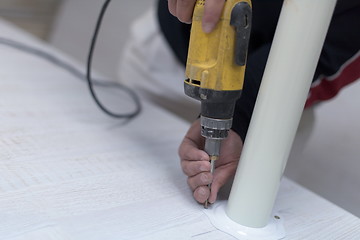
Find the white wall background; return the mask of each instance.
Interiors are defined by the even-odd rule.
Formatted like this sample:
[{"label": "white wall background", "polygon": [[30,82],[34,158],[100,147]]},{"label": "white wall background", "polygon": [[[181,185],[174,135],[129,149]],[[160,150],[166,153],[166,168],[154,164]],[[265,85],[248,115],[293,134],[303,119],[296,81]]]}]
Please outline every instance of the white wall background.
[{"label": "white wall background", "polygon": [[[94,68],[106,76],[116,78],[116,72],[118,67],[119,57],[121,53],[129,32],[129,26],[134,19],[153,5],[155,4],[155,0],[112,0],[105,15],[99,36],[94,59]],[[58,12],[58,16],[55,21],[53,31],[48,40],[56,47],[73,56],[82,62],[86,62],[90,40],[94,30],[95,24],[97,18],[104,0],[63,0],[63,3]]]},{"label": "white wall background", "polygon": [[[360,81],[344,89],[337,97],[316,107],[315,112],[315,124],[310,136],[302,152],[295,148],[290,158],[286,171],[286,175],[313,191],[360,217],[360,93]],[[107,76],[116,77],[119,57],[128,34],[129,23],[153,4],[155,0],[113,0],[106,15],[96,51],[95,68]],[[55,29],[50,39],[52,44],[83,62],[86,58],[90,39],[99,10],[103,0],[66,0],[61,8],[55,25]],[[304,137],[299,135],[298,139]]]},{"label": "white wall background", "polygon": [[[295,144],[292,153],[289,159],[285,174],[292,179],[345,209],[360,217],[360,93],[360,79],[341,91],[339,95],[332,100],[322,103],[314,108],[315,112],[315,123],[310,136],[302,151],[297,149]],[[299,133],[296,140],[300,140],[303,136]]]}]

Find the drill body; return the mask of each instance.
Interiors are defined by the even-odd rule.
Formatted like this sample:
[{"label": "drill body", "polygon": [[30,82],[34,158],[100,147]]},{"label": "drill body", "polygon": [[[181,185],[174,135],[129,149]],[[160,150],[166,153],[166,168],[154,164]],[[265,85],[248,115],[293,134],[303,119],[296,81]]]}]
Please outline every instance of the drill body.
[{"label": "drill body", "polygon": [[202,19],[204,12],[205,0],[197,0],[194,10],[190,39],[188,56],[186,68],[186,79],[184,83],[185,94],[200,101],[201,101],[201,134],[205,139],[205,151],[209,154],[212,168],[211,172],[214,172],[215,162],[220,154],[221,141],[227,137],[232,124],[232,119],[236,102],[240,98],[242,90],[244,78],[248,44],[250,36],[251,16],[251,4],[250,0],[226,0],[224,8],[221,17],[215,29],[210,33],[203,32],[202,27]]}]

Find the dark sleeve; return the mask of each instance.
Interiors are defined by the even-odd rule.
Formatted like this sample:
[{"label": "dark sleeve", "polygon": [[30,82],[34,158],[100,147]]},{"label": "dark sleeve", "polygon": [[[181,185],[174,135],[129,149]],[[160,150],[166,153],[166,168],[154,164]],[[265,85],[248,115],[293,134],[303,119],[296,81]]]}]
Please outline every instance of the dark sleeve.
[{"label": "dark sleeve", "polygon": [[240,135],[241,139],[245,140],[246,135],[252,114],[264,71],[266,64],[271,45],[271,43],[268,43],[259,48],[255,51],[251,53],[248,57],[246,69],[243,89],[242,94],[240,98],[237,102],[235,108],[233,119],[233,124],[232,129]]},{"label": "dark sleeve", "polygon": [[[343,10],[342,12],[336,11],[331,21],[327,35],[325,41],[315,73],[314,80],[318,78],[321,75],[330,76],[336,73],[345,62],[352,57],[359,51],[360,47],[360,0],[357,5]],[[339,8],[343,6],[342,1],[340,1],[337,7]],[[350,2],[355,2],[352,0],[348,0],[350,4]]]},{"label": "dark sleeve", "polygon": [[[248,58],[244,84],[242,95],[236,104],[232,129],[239,134],[244,141],[246,136],[258,92],[273,38],[281,8],[283,0],[275,0],[269,1],[257,0],[253,0],[253,19]],[[338,4],[336,7],[319,61],[314,76],[314,80],[322,75],[329,76],[337,72],[341,66],[359,51],[360,39],[360,0],[338,0]],[[166,0],[159,0],[158,9],[158,16],[160,28],[169,44],[179,61],[185,65],[187,56],[188,45],[190,33],[190,26],[186,24],[181,23],[169,13]]]},{"label": "dark sleeve", "polygon": [[[360,45],[360,6],[349,8],[340,12],[336,10],[331,22],[329,28],[314,75],[313,81],[317,81],[320,76],[331,76],[335,74],[351,59],[356,55],[359,55]],[[249,54],[243,90],[242,96],[237,102],[234,114],[233,130],[238,133],[243,140],[245,140],[261,81],[270,49],[270,44],[263,44],[263,46],[254,51]],[[340,89],[350,82],[346,79],[339,83],[334,87],[330,84],[324,85],[322,91],[329,92],[340,91]],[[357,72],[356,75],[360,76],[360,66],[355,66],[352,70]],[[333,94],[332,97],[337,94]]]},{"label": "dark sleeve", "polygon": [[241,139],[245,140],[246,135],[261,82],[270,50],[273,38],[283,2],[283,0],[264,1],[262,0],[252,0],[252,15],[253,13],[252,22],[252,28],[248,52],[248,56],[244,82],[241,98],[237,101],[234,113],[232,129],[240,135]]},{"label": "dark sleeve", "polygon": [[157,15],[160,29],[176,57],[184,66],[186,65],[190,34],[191,25],[182,23],[175,17],[171,15],[168,9],[168,4],[167,0],[159,0],[158,3]]}]

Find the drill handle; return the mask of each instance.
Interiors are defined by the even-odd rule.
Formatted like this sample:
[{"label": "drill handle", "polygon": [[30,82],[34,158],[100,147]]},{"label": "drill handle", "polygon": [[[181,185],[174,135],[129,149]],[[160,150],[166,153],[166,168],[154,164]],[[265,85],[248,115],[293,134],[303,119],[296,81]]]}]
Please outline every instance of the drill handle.
[{"label": "drill handle", "polygon": [[245,66],[247,57],[247,51],[249,43],[251,27],[252,15],[252,10],[250,6],[247,2],[240,2],[236,4],[231,13],[230,25],[234,26],[236,32],[235,45],[235,63],[240,66]]}]

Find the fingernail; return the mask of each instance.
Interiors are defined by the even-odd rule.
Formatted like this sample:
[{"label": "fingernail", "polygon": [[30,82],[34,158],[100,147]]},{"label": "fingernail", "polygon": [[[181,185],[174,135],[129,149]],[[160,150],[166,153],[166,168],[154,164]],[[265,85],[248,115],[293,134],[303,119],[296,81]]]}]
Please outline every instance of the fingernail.
[{"label": "fingernail", "polygon": [[199,194],[203,196],[205,196],[205,194],[206,194],[204,189],[202,188],[199,189]]},{"label": "fingernail", "polygon": [[216,24],[205,22],[204,21],[202,28],[203,26],[203,30],[205,33],[209,33],[214,29],[215,25]]}]

